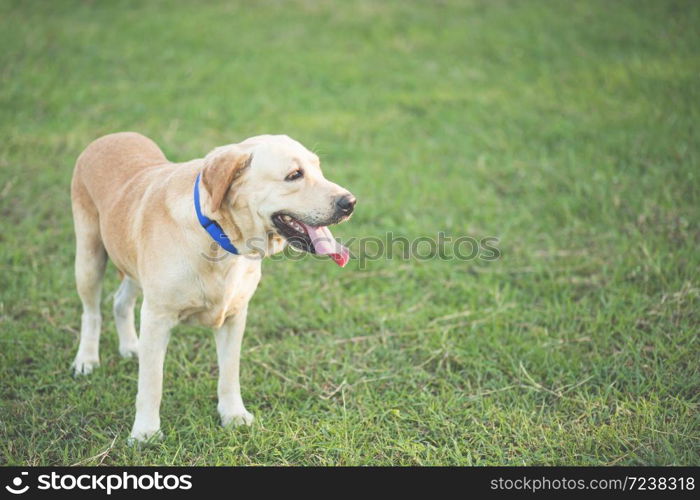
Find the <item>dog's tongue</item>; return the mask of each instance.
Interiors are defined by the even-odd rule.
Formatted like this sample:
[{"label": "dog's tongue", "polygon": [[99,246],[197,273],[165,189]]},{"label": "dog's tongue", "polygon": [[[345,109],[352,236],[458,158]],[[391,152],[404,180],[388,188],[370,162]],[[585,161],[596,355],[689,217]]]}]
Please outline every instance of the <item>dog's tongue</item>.
[{"label": "dog's tongue", "polygon": [[322,255],[329,255],[340,267],[344,267],[348,262],[350,253],[348,249],[336,241],[328,228],[323,226],[319,227],[315,227],[302,223],[306,230],[312,242],[316,253]]}]

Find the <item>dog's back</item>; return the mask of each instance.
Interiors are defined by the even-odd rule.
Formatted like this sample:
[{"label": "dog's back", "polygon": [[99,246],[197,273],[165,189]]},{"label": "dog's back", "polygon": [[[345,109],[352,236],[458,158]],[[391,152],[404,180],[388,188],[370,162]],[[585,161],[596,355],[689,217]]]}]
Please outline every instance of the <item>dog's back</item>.
[{"label": "dog's back", "polygon": [[127,185],[129,180],[135,176],[138,172],[150,166],[161,165],[168,161],[161,149],[150,139],[140,134],[132,132],[121,132],[104,136],[90,143],[77,160],[72,179],[71,192],[75,211],[76,203],[89,210],[93,204],[97,209],[111,202],[120,187]]}]

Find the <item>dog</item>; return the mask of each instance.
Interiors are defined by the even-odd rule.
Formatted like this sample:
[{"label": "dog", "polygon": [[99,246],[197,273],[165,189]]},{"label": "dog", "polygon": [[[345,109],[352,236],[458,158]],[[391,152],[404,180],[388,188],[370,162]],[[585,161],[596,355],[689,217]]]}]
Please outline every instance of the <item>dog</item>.
[{"label": "dog", "polygon": [[[72,365],[75,375],[86,375],[99,365],[100,308],[101,286],[108,257],[124,278],[114,298],[114,314],[121,356],[138,356],[139,365],[135,420],[129,437],[138,443],[161,435],[160,424],[163,366],[171,329],[179,323],[198,324],[214,329],[219,369],[217,409],[223,425],[250,425],[255,417],[246,410],[240,393],[239,362],[248,306],[261,278],[261,258],[282,251],[288,244],[307,252],[331,256],[340,267],[346,265],[350,251],[335,240],[327,227],[347,220],[355,210],[356,198],[347,190],[326,179],[321,171],[319,157],[286,135],[259,135],[234,144],[215,148],[203,158],[177,164],[170,162],[152,140],[135,132],[120,132],[102,137],[89,144],[77,160],[70,188],[76,240],[75,272],[77,289],[83,308],[78,351]],[[143,293],[138,338],[134,323],[135,302],[139,292]],[[212,248],[219,250],[212,259]]]}]

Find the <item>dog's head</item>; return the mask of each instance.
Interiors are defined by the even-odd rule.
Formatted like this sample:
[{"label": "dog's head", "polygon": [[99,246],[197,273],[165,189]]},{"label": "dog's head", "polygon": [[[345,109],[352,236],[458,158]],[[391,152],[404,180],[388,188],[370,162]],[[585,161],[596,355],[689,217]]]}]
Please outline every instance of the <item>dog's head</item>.
[{"label": "dog's head", "polygon": [[356,200],[349,191],[326,179],[321,171],[319,157],[294,140],[284,135],[266,135],[249,138],[241,143],[217,148],[206,156],[202,173],[202,184],[208,195],[208,212],[224,226],[233,224],[240,234],[246,252],[269,254],[282,250],[287,242],[306,252],[329,255],[342,267],[348,262],[349,251],[334,240],[327,226],[347,220],[353,212]]}]

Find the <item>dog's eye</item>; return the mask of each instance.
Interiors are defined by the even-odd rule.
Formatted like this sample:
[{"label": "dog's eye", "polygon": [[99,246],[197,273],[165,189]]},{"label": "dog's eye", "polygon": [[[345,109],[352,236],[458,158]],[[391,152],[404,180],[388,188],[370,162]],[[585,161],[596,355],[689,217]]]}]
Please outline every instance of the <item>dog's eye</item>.
[{"label": "dog's eye", "polygon": [[287,181],[293,181],[302,178],[304,174],[302,169],[297,169],[285,177],[286,182]]}]

